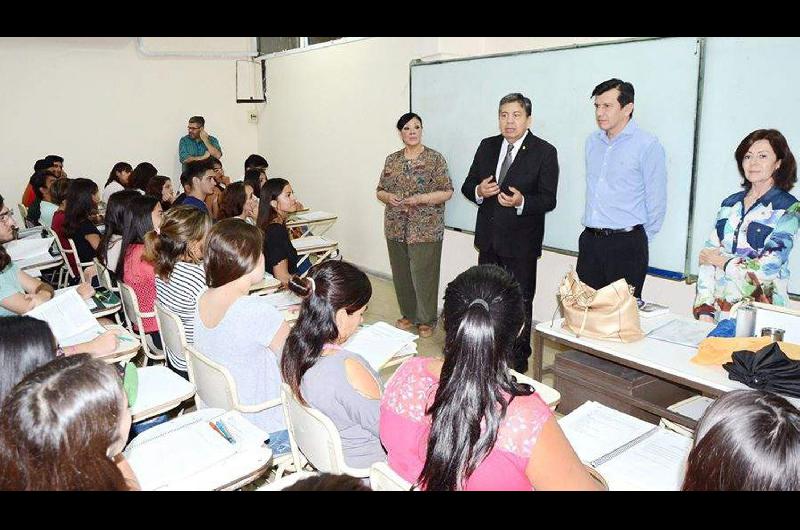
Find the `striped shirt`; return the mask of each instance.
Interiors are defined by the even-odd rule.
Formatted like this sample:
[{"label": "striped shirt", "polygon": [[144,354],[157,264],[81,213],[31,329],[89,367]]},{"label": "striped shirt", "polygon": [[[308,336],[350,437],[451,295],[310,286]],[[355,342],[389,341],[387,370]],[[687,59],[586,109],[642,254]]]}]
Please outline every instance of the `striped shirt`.
[{"label": "striped shirt", "polygon": [[[177,262],[167,282],[156,276],[157,301],[167,309],[177,314],[183,323],[188,345],[194,343],[194,314],[199,295],[207,288],[204,267],[200,264],[195,264],[187,262]],[[172,366],[182,371],[187,371],[187,367],[183,352],[172,352],[165,343],[165,351],[169,361]]]}]

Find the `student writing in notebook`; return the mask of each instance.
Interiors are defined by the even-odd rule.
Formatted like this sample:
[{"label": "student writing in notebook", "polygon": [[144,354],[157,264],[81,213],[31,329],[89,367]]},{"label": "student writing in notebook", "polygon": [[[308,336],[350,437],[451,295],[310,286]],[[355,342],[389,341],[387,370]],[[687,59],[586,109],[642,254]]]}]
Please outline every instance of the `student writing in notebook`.
[{"label": "student writing in notebook", "polygon": [[707,409],[696,430],[693,447],[689,455],[682,491],[800,491],[800,412],[783,397],[761,390],[748,389],[729,392],[719,398]]},{"label": "student writing in notebook", "polygon": [[[206,277],[203,262],[206,239],[212,226],[211,218],[200,210],[187,206],[177,206],[164,213],[159,232],[152,231],[147,234],[145,258],[154,264],[156,295],[157,301],[168,310],[177,314],[183,324],[187,344],[194,344],[194,316],[198,297],[206,288]],[[188,380],[186,360],[182,351],[173,351],[166,347],[165,352],[170,367]]]},{"label": "student writing in notebook", "polygon": [[258,214],[257,225],[264,234],[264,254],[266,266],[266,270],[281,282],[283,286],[287,286],[292,275],[301,274],[308,268],[308,259],[304,263],[303,270],[298,270],[298,254],[291,242],[291,238],[286,223],[288,216],[298,208],[292,187],[284,178],[274,178],[267,181],[262,187]]},{"label": "student writing in notebook", "polygon": [[140,489],[134,473],[122,454],[131,425],[131,414],[121,380],[114,367],[83,354],[59,358],[33,371],[16,386],[5,402],[0,413],[0,490],[98,490],[119,491]]},{"label": "student writing in notebook", "polygon": [[518,284],[506,271],[495,265],[474,266],[457,276],[445,289],[443,318],[445,330],[444,360],[417,357],[405,362],[392,377],[381,402],[380,438],[388,454],[388,464],[404,479],[428,490],[591,490],[600,488],[581,463],[548,407],[530,386],[516,383],[509,372],[515,339],[522,331],[524,323],[523,298]]},{"label": "student writing in notebook", "polygon": [[[281,384],[278,358],[290,331],[281,314],[264,298],[248,295],[252,286],[263,281],[264,267],[261,231],[240,219],[231,218],[220,221],[209,232],[204,255],[207,290],[199,297],[194,316],[194,346],[200,352],[229,370],[235,382],[240,402],[247,405],[255,405],[279,398]],[[242,414],[250,421],[270,434],[270,447],[275,455],[289,452],[288,436],[281,406],[276,406],[257,412]]]},{"label": "student writing in notebook", "polygon": [[346,464],[356,468],[365,468],[386,458],[379,439],[379,408],[382,386],[379,376],[360,355],[348,351],[342,346],[363,321],[363,315],[373,291],[366,275],[353,265],[342,261],[327,261],[312,267],[306,280],[293,276],[288,287],[303,298],[299,317],[289,336],[281,361],[281,370],[283,378],[299,401],[319,410],[331,419],[339,432]]}]

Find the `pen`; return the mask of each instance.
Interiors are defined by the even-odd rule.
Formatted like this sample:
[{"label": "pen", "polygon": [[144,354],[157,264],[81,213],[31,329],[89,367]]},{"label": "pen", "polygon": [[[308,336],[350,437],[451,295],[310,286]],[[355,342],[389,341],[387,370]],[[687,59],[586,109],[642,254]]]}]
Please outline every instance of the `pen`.
[{"label": "pen", "polygon": [[216,426],[214,422],[209,421],[209,424],[211,428],[226,439],[226,441],[230,441],[220,429]]},{"label": "pen", "polygon": [[235,444],[236,442],[235,440],[228,430],[225,426],[225,424],[220,420],[216,420],[216,424],[220,431],[221,430],[223,434],[229,442]]}]

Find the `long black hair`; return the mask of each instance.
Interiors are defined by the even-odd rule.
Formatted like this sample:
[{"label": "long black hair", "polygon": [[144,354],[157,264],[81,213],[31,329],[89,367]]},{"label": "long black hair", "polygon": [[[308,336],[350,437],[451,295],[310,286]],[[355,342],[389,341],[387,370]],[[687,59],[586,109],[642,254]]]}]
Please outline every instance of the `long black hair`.
[{"label": "long black hair", "polygon": [[494,447],[501,422],[513,397],[534,393],[530,387],[516,383],[508,371],[514,343],[524,322],[523,300],[519,285],[506,271],[494,265],[472,266],[455,278],[445,289],[443,317],[445,330],[444,362],[434,400],[427,412],[432,420],[425,463],[417,481],[427,490],[451,491],[461,489],[468,478]]},{"label": "long black hair", "polygon": [[271,201],[276,200],[280,196],[284,189],[290,183],[282,178],[273,178],[266,181],[261,189],[257,220],[257,225],[262,231],[266,233],[267,228],[279,214],[275,208],[271,206]]},{"label": "long black hair", "polygon": [[366,274],[350,263],[342,261],[326,261],[311,268],[307,278],[292,277],[288,285],[291,290],[303,298],[298,320],[288,336],[281,359],[281,371],[283,380],[287,383],[301,403],[306,403],[300,392],[300,384],[304,375],[318,360],[326,343],[336,340],[340,334],[335,319],[336,312],[340,309],[345,309],[348,314],[356,312],[367,304],[372,294],[372,287]]},{"label": "long black hair", "polygon": [[145,193],[146,191],[148,182],[151,178],[156,176],[158,172],[154,165],[148,162],[140,162],[133,170],[129,178],[130,187],[138,189]]},{"label": "long black hair", "polygon": [[145,234],[153,230],[152,213],[159,202],[157,198],[147,195],[132,198],[125,209],[120,255],[115,272],[117,279],[124,281],[124,267],[125,257],[131,245],[138,244],[144,244]]},{"label": "long black hair", "polygon": [[56,340],[47,322],[32,317],[15,315],[0,318],[0,405],[4,401],[15,385],[31,372],[55,358],[57,346]]},{"label": "long black hair", "polygon": [[112,168],[109,174],[109,176],[104,186],[105,187],[113,182],[117,182],[125,188],[129,188],[131,181],[131,177],[129,174],[128,184],[124,184],[120,182],[117,173],[124,171],[131,173],[133,170],[131,165],[127,162],[117,162]]},{"label": "long black hair", "polygon": [[66,196],[66,203],[64,223],[64,232],[67,238],[73,238],[80,224],[89,219],[93,215],[97,213],[97,206],[92,197],[98,192],[98,186],[94,181],[84,178],[75,178],[69,185]]},{"label": "long black hair", "polygon": [[107,266],[108,246],[113,236],[122,236],[124,231],[125,216],[129,206],[130,201],[141,196],[138,191],[131,189],[126,189],[114,193],[109,197],[106,209],[105,218],[105,231],[101,239],[101,242],[97,251],[97,255],[100,262]]}]

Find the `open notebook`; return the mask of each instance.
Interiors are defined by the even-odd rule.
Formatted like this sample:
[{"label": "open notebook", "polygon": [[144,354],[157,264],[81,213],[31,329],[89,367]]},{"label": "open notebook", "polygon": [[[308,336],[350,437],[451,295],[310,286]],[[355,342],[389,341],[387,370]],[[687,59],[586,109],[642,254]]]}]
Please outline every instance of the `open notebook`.
[{"label": "open notebook", "polygon": [[[222,483],[230,460],[246,452],[261,449],[268,451],[263,445],[269,435],[248,421],[237,411],[224,412],[220,409],[205,409],[172,420],[140,434],[126,447],[124,453],[138,479],[143,490],[172,489],[197,489],[202,483],[192,481],[192,477],[217,470]],[[221,419],[234,441],[229,441],[209,424]],[[262,459],[255,458],[256,464]]]},{"label": "open notebook", "polygon": [[50,300],[29,311],[26,315],[46,321],[49,325],[60,346],[64,347],[92,340],[105,331],[92,314],[88,306],[75,289],[66,289]]},{"label": "open notebook", "polygon": [[593,401],[587,401],[558,422],[580,459],[598,471],[604,478],[612,490],[674,491],[679,490],[683,480],[686,459],[691,448],[691,439],[666,429],[656,426]]}]

